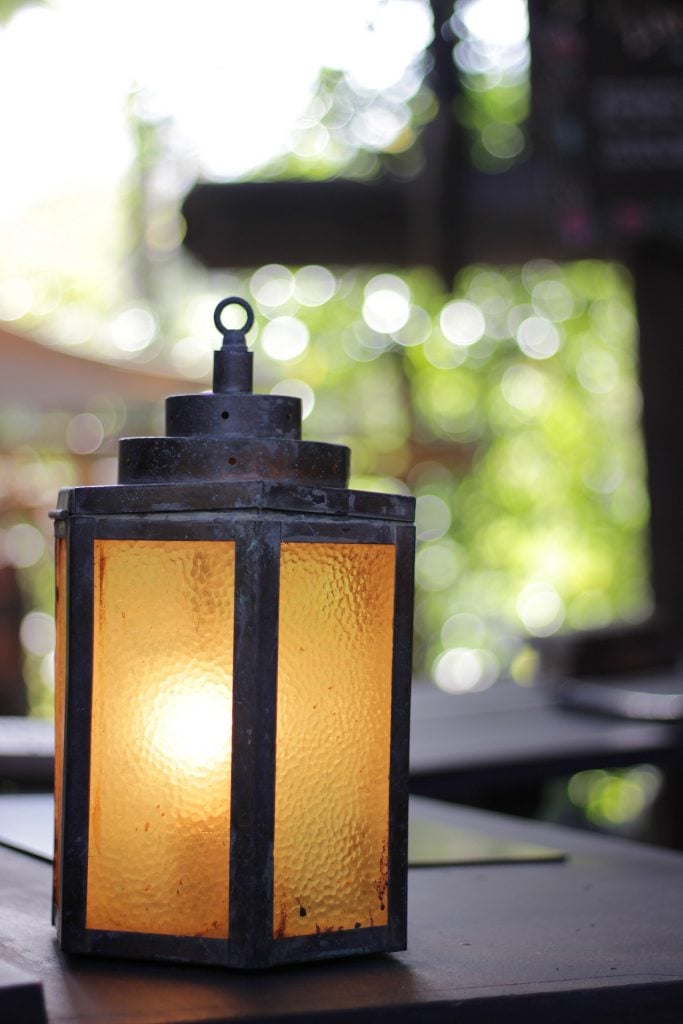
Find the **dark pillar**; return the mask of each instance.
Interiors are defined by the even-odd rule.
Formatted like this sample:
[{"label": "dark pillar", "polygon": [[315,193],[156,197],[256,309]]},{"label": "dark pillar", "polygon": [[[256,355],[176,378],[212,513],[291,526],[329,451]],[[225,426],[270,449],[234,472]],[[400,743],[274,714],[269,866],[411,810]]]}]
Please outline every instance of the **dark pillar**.
[{"label": "dark pillar", "polygon": [[683,297],[683,248],[674,244],[652,241],[639,244],[634,259],[635,292],[639,329],[640,378],[643,396],[643,429],[647,460],[651,515],[650,531],[651,577],[658,616],[669,622],[680,650],[683,646],[683,438],[683,317],[680,310]]}]

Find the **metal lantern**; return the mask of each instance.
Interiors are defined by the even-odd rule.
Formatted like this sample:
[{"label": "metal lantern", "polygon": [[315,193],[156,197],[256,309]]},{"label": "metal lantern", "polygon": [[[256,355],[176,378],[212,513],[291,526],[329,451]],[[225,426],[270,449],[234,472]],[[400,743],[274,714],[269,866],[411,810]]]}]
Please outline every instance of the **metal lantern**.
[{"label": "metal lantern", "polygon": [[[224,343],[214,355],[214,392],[171,397],[166,400],[167,436],[121,440],[118,485],[63,490],[54,514],[57,552],[56,793],[55,916],[62,948],[68,952],[173,960],[247,968],[405,948],[408,738],[414,539],[412,498],[348,490],[348,448],[300,440],[301,407],[299,398],[252,394],[252,357],[244,341],[254,313],[241,298],[220,302],[214,318]],[[220,314],[235,302],[247,312],[243,330],[225,329]]]}]

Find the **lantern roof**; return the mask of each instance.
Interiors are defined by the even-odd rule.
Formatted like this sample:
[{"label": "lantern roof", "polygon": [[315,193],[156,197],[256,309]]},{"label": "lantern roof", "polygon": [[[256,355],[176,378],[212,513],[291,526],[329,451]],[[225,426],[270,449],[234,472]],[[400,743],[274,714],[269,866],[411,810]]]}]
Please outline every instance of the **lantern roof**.
[{"label": "lantern roof", "polygon": [[[229,296],[217,305],[213,319],[223,339],[221,348],[214,352],[213,391],[199,394],[173,395],[166,399],[166,435],[159,437],[124,438],[120,441],[118,485],[78,488],[60,492],[57,516],[187,511],[207,511],[251,509],[327,514],[411,522],[414,518],[414,498],[348,490],[350,450],[342,445],[301,440],[301,399],[292,396],[253,394],[253,354],[247,349],[246,334],[255,322],[252,307],[243,299]],[[241,306],[247,316],[241,329],[225,328],[222,317],[227,306]]]},{"label": "lantern roof", "polygon": [[[348,481],[350,452],[345,446],[301,441],[301,400],[295,397],[254,394],[252,390],[253,354],[247,349],[246,334],[254,323],[252,307],[241,298],[229,297],[218,304],[213,319],[223,338],[223,345],[214,354],[213,392],[171,396],[166,399],[166,435],[158,438],[125,438],[119,445],[119,484],[219,482],[261,479],[344,487]],[[230,305],[239,305],[246,311],[246,321],[240,330],[224,328],[222,313]]]}]

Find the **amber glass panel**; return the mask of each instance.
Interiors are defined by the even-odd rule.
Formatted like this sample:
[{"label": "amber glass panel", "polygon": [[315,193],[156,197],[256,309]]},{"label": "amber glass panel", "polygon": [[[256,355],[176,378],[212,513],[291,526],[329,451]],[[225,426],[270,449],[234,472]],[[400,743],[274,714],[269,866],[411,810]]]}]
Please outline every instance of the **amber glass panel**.
[{"label": "amber glass panel", "polygon": [[86,925],[90,928],[215,937],[228,936],[228,901],[235,550],[233,542],[99,540],[95,542],[94,649],[90,819]]},{"label": "amber glass panel", "polygon": [[284,543],[281,552],[274,865],[274,933],[276,938],[380,925],[387,923],[387,865],[389,774],[395,554],[393,546],[320,543]]},{"label": "amber glass panel", "polygon": [[55,658],[55,739],[54,784],[55,797],[54,808],[55,819],[54,838],[54,905],[59,906],[59,878],[61,835],[62,791],[66,673],[67,618],[66,609],[66,538],[57,538],[55,555],[56,569],[55,592],[55,613],[56,635]]}]

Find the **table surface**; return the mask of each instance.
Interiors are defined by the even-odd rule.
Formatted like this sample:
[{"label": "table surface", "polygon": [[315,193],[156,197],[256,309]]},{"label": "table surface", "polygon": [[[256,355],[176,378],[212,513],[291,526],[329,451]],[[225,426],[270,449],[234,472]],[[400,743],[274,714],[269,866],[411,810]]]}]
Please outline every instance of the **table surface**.
[{"label": "table surface", "polygon": [[683,724],[628,720],[562,706],[550,685],[523,687],[506,680],[483,692],[457,696],[445,694],[432,685],[418,682],[413,685],[411,728],[411,786],[414,791],[461,800],[480,785],[535,782],[589,768],[626,766],[639,763],[653,763],[664,767],[683,764]]},{"label": "table surface", "polygon": [[283,1024],[297,1020],[373,1022],[383,1020],[419,1024],[490,1021],[566,1024],[591,1020],[680,1024],[683,1017],[683,855],[633,843],[414,798],[410,812],[414,817],[463,829],[476,829],[503,840],[559,847],[568,854],[564,861],[410,869],[409,891],[409,948],[405,953],[339,961],[247,974],[225,970],[64,957],[57,949],[49,917],[51,871],[48,863],[11,850],[0,848],[0,961],[42,980],[50,1024],[166,1024],[241,1021]]}]

